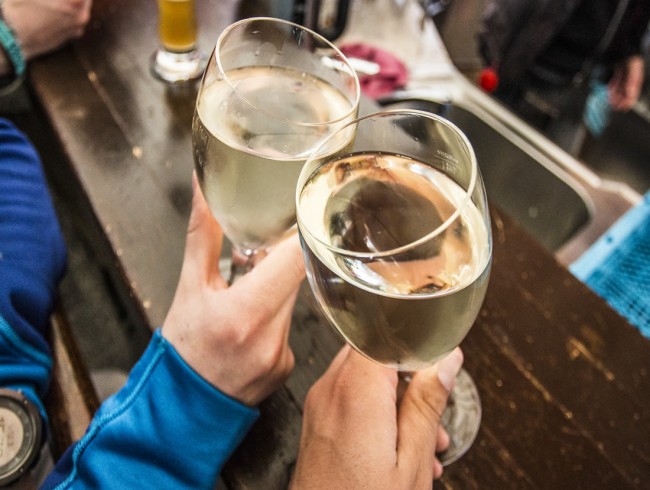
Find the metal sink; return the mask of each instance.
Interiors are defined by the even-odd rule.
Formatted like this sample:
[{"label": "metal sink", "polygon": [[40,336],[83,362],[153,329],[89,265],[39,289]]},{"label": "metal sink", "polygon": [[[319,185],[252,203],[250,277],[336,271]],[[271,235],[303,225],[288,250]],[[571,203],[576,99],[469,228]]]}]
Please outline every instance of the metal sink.
[{"label": "metal sink", "polygon": [[446,118],[458,126],[467,136],[474,148],[490,202],[512,217],[547,249],[555,254],[561,262],[568,263],[575,259],[628,209],[640,200],[640,196],[626,185],[601,179],[583,164],[572,157],[525,123],[496,101],[459,75],[441,78],[427,88],[396,93],[380,102],[383,108],[411,108],[432,112]]}]

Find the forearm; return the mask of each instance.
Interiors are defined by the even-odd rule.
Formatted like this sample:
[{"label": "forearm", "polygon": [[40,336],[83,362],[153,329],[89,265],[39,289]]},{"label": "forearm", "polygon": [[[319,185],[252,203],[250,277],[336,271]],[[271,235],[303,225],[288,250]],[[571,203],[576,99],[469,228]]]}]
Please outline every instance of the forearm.
[{"label": "forearm", "polygon": [[213,489],[222,466],[250,428],[258,414],[257,410],[243,405],[225,395],[204,380],[186,364],[171,345],[157,331],[145,353],[132,371],[126,386],[101,406],[85,436],[66,453],[46,482],[43,488],[142,488],[144,474],[148,488],[196,489]]}]

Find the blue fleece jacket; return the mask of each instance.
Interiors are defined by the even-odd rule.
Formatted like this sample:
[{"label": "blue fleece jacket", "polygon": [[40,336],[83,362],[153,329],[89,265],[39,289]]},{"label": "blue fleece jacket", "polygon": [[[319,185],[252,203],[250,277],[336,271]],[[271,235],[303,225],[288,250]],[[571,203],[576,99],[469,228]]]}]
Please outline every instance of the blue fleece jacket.
[{"label": "blue fleece jacket", "polygon": [[[170,344],[156,330],[146,351],[131,372],[125,387],[102,404],[83,438],[68,449],[44,483],[43,488],[71,489],[92,488],[113,489],[136,488],[213,489],[222,466],[257,418],[259,412],[223,394],[189,367]],[[38,405],[46,421],[46,414],[41,401],[49,386],[52,364],[51,352],[45,338],[59,282],[65,272],[66,249],[47,188],[37,153],[23,134],[7,121],[0,119],[0,386],[20,389]]]}]

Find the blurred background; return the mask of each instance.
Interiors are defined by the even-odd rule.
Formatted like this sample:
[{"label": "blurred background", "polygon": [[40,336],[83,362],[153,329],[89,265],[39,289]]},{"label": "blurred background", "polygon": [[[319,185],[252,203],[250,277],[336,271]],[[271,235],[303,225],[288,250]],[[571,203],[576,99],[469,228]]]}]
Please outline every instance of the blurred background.
[{"label": "blurred background", "polygon": [[[614,113],[610,124],[598,139],[586,138],[582,152],[577,156],[600,176],[624,182],[642,195],[650,188],[650,115],[650,57],[646,48],[646,73],[643,93],[639,101],[633,109],[626,113]],[[434,6],[434,21],[455,66],[472,81],[476,81],[482,66],[482,61],[478,52],[477,35],[484,6],[486,0],[442,0],[428,3]]]}]

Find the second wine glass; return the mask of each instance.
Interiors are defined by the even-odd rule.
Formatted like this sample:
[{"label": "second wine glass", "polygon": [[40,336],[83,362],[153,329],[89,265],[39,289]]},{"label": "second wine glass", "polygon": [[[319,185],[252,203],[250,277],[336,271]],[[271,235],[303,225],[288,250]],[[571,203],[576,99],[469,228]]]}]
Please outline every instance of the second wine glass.
[{"label": "second wine glass", "polygon": [[270,243],[283,235],[295,222],[294,192],[298,176],[307,157],[331,134],[356,117],[360,98],[359,82],[354,71],[343,54],[325,38],[299,25],[273,18],[249,18],[229,26],[219,37],[200,86],[193,122],[193,149],[196,173],[209,206],[233,246],[233,264],[231,281],[251,267],[257,257]]},{"label": "second wine glass", "polygon": [[[412,111],[388,111],[360,118],[341,130],[347,140],[353,132],[355,137],[344,150],[328,140],[307,162],[299,178],[296,198],[298,227],[302,243],[309,282],[317,300],[329,321],[354,348],[372,360],[406,373],[429,367],[459,345],[474,323],[485,295],[490,271],[492,245],[490,224],[485,191],[472,147],[460,130],[444,119],[428,113]],[[463,390],[474,388],[470,377],[462,370],[452,397],[457,403],[449,405],[444,418],[454,426],[446,426],[452,442],[451,450],[440,459],[445,464],[458,457],[471,445],[478,431],[480,416],[478,397]]]}]

